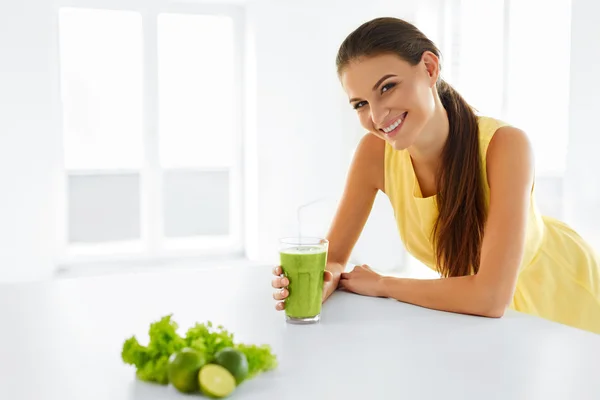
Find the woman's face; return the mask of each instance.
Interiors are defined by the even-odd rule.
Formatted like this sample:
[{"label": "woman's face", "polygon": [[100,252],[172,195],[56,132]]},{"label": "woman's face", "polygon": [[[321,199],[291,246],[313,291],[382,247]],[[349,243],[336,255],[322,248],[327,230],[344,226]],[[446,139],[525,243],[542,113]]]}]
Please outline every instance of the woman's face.
[{"label": "woman's face", "polygon": [[341,72],[341,82],[350,100],[350,104],[357,112],[361,125],[368,131],[390,143],[394,149],[401,150],[408,148],[415,142],[434,113],[435,107],[434,93],[438,72],[438,58],[427,51],[419,64],[413,66],[394,54],[385,54],[351,61]]}]

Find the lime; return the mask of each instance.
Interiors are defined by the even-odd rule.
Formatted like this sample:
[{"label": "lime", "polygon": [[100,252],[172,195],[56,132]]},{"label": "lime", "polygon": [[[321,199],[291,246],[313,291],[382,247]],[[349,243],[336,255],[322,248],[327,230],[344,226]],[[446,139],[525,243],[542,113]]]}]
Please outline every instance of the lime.
[{"label": "lime", "polygon": [[244,353],[236,349],[228,347],[221,350],[215,354],[214,363],[220,365],[228,370],[233,375],[236,380],[237,385],[246,378],[248,374],[248,363],[247,358]]},{"label": "lime", "polygon": [[234,376],[225,368],[216,364],[207,364],[201,368],[198,377],[199,384],[203,393],[214,398],[222,398],[228,396],[235,390],[236,384]]},{"label": "lime", "polygon": [[169,359],[168,370],[168,375],[169,381],[179,392],[188,393],[197,392],[199,388],[197,376],[200,369],[202,367],[206,364],[206,360],[203,354],[191,348],[185,348],[180,351],[172,354]]}]

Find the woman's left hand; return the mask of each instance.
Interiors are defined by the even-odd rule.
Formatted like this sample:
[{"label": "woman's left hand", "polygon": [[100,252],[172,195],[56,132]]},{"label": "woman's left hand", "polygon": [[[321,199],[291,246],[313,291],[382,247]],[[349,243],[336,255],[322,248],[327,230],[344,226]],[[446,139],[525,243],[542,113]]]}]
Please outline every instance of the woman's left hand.
[{"label": "woman's left hand", "polygon": [[351,272],[347,273],[342,273],[340,279],[339,288],[362,295],[376,297],[383,297],[382,290],[382,282],[383,276],[382,276],[375,272],[367,265],[355,266]]}]

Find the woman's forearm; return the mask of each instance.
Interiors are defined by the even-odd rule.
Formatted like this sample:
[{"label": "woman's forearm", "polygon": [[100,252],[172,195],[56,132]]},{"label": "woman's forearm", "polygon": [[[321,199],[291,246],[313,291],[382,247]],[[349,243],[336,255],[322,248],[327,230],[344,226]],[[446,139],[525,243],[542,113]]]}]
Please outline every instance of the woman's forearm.
[{"label": "woman's forearm", "polygon": [[492,292],[477,281],[476,275],[470,276],[437,279],[415,279],[388,277],[383,277],[381,281],[382,296],[392,298],[404,302],[428,308],[445,311],[491,317],[502,317],[505,307],[496,302]]}]

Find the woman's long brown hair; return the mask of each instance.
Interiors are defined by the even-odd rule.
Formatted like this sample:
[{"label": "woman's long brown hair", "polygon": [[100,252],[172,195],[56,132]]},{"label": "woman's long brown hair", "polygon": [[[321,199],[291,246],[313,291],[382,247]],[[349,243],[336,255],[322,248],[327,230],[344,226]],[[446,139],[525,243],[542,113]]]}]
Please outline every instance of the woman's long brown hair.
[{"label": "woman's long brown hair", "polygon": [[[443,277],[461,276],[477,273],[479,266],[484,227],[486,217],[477,116],[467,102],[445,80],[439,79],[436,86],[440,99],[449,119],[449,135],[442,152],[441,167],[437,174],[437,204],[439,215],[434,225],[432,235],[438,270]],[[433,52],[439,59],[440,52],[433,42],[412,24],[398,18],[377,18],[361,25],[346,38],[339,49],[336,61],[338,74],[352,61],[362,57],[369,57],[384,54],[395,54],[414,66],[420,62],[425,51]]]}]

